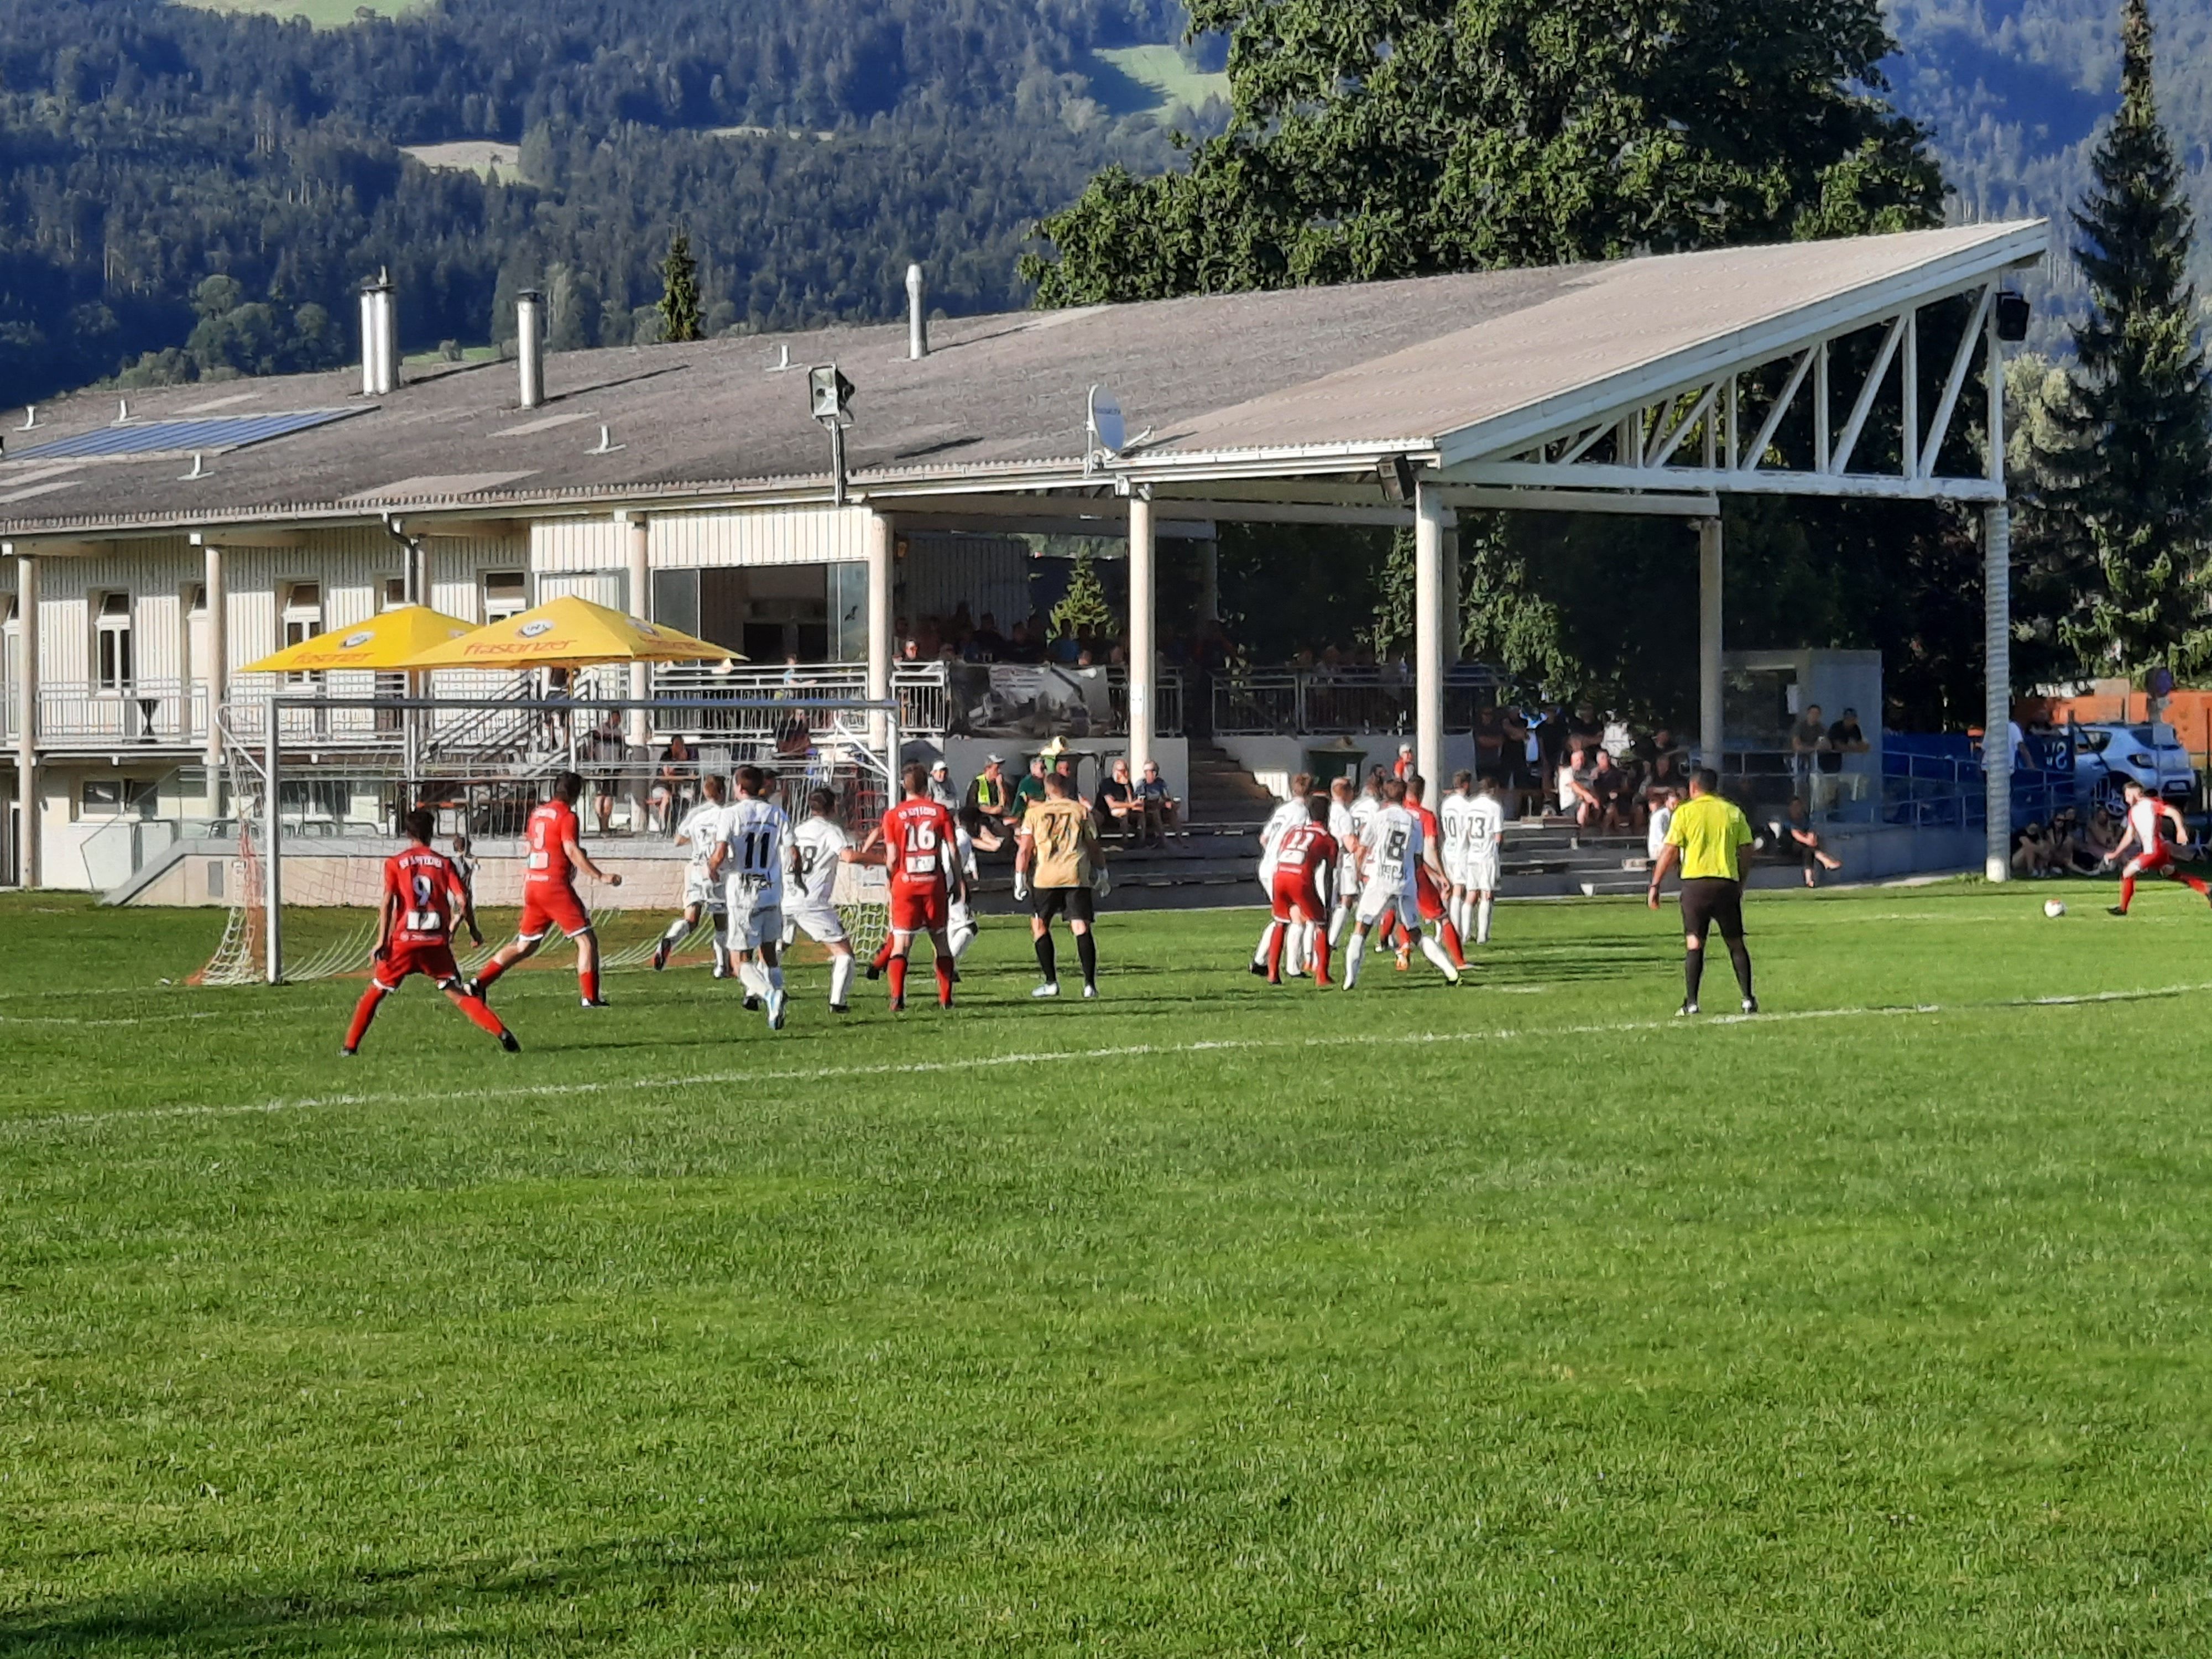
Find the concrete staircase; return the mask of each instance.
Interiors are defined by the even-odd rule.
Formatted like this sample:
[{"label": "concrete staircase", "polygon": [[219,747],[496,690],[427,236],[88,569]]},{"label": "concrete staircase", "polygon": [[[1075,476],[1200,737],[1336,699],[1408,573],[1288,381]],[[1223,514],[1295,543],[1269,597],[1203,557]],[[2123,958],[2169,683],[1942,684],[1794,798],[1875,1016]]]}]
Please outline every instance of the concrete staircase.
[{"label": "concrete staircase", "polygon": [[1185,817],[1192,825],[1247,825],[1256,830],[1279,804],[1277,799],[1234,758],[1211,741],[1193,738],[1188,744],[1188,798]]}]

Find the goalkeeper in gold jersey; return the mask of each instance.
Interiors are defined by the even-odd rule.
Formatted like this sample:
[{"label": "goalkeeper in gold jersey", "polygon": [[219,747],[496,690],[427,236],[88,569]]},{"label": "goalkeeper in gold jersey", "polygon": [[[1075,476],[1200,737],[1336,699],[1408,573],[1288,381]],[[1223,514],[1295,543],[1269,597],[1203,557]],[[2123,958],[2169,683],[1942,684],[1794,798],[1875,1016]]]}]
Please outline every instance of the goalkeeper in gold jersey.
[{"label": "goalkeeper in gold jersey", "polygon": [[1086,1000],[1097,998],[1097,951],[1093,936],[1094,896],[1104,894],[1106,880],[1090,808],[1071,796],[1067,776],[1056,771],[1045,775],[1043,798],[1030,803],[1018,831],[1014,890],[1018,903],[1026,899],[1032,904],[1032,934],[1043,981],[1030,994],[1036,998],[1056,997],[1060,991],[1052,921],[1065,912],[1077,946]]}]

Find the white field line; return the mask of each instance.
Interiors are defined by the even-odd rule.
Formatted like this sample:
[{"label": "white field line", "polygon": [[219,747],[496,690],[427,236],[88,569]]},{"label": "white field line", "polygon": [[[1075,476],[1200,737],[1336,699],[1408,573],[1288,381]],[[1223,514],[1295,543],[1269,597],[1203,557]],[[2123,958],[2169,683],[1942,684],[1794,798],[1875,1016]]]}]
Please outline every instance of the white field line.
[{"label": "white field line", "polygon": [[130,1027],[165,1023],[214,1019],[224,1017],[222,1011],[211,1010],[198,1012],[99,1018],[65,1016],[0,1015],[0,1026],[58,1026],[77,1028]]},{"label": "white field line", "polygon": [[436,1105],[495,1099],[559,1099],[671,1091],[730,1085],[927,1076],[1062,1062],[1262,1052],[1310,1052],[1349,1048],[1453,1046],[1591,1036],[1626,1035],[1855,1018],[1903,1018],[2153,1000],[2212,992],[2212,982],[2123,991],[1971,1003],[1869,1006],[1683,1019],[1679,1018],[1527,1028],[1484,1028],[1461,1031],[1412,1033],[1382,1038],[1364,1034],[1206,1040],[1182,1043],[1142,1043],[925,1060],[771,1070],[726,1070],[659,1077],[512,1085],[489,1082],[459,1091],[336,1094],[275,1098],[259,1102],[124,1109],[112,1112],[62,1114],[0,1122],[0,1137],[18,1138],[45,1132],[173,1121],[265,1115],[339,1108]]}]

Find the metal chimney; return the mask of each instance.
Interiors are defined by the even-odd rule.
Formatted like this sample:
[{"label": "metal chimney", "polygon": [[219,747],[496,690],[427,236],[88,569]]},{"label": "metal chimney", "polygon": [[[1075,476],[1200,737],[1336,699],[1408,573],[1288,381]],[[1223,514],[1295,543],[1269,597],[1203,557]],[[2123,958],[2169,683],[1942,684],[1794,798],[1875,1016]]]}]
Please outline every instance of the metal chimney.
[{"label": "metal chimney", "polygon": [[909,263],[906,276],[906,287],[908,302],[909,359],[918,361],[929,354],[926,311],[926,281],[922,267],[919,263]]},{"label": "metal chimney", "polygon": [[395,294],[387,272],[380,272],[378,277],[363,283],[361,292],[361,326],[362,347],[362,394],[367,397],[389,395],[398,385],[398,357]]},{"label": "metal chimney", "polygon": [[517,350],[520,375],[519,408],[527,410],[539,407],[544,403],[544,361],[545,332],[543,295],[538,290],[524,290],[517,295]]}]

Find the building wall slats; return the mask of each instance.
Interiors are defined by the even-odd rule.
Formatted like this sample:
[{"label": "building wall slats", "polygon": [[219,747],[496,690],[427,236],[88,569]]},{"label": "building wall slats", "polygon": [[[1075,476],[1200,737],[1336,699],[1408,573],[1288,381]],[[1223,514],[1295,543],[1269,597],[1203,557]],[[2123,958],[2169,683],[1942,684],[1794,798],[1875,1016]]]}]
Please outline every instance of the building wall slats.
[{"label": "building wall slats", "polygon": [[866,559],[867,508],[822,507],[655,515],[650,520],[648,561],[653,568],[666,568],[860,562]]}]

